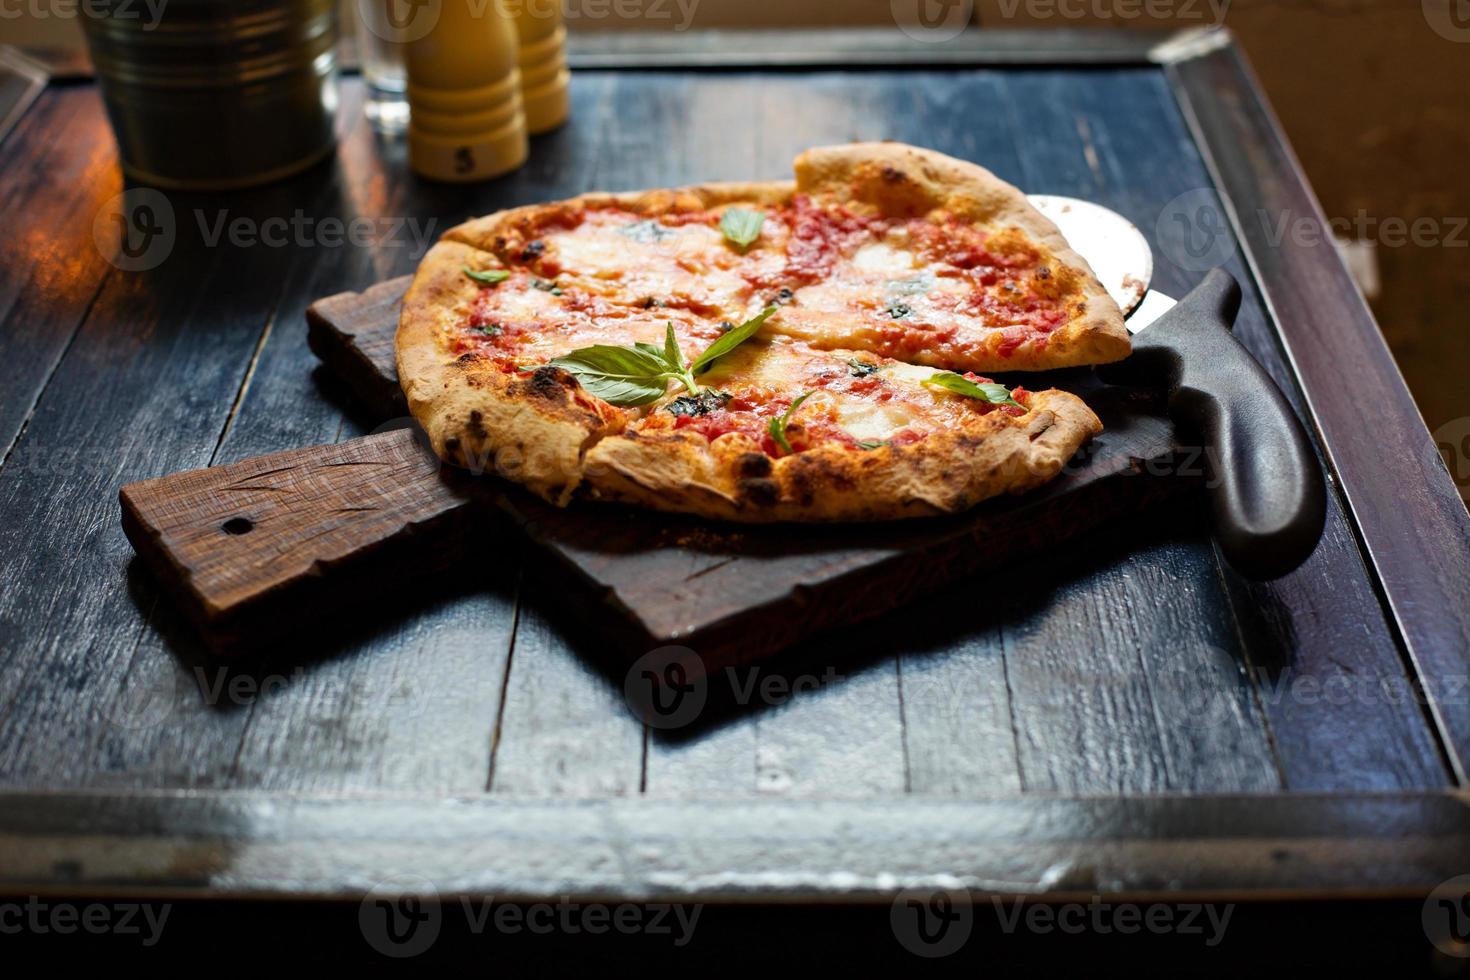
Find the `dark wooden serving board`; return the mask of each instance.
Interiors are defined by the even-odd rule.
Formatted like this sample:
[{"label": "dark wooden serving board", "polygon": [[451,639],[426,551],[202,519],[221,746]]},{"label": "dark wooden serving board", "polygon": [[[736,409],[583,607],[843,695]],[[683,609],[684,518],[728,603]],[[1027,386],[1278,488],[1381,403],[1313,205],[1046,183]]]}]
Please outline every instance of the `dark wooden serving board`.
[{"label": "dark wooden serving board", "polygon": [[961,576],[1002,569],[1008,559],[1049,548],[1105,522],[1131,519],[1162,498],[1187,486],[1196,467],[1178,449],[1157,393],[1102,385],[1089,369],[1026,378],[1030,388],[1056,385],[1082,395],[1107,427],[1050,485],[1019,497],[992,500],[957,518],[824,526],[718,524],[581,501],[561,510],[503,481],[447,471],[420,445],[405,411],[394,368],[393,339],[406,276],[360,292],[320,299],[308,311],[310,346],[384,427],[382,432],[339,444],[291,451],[123,487],[124,526],[133,545],[221,649],[258,642],[346,599],[361,600],[365,590],[459,559],[469,545],[483,561],[514,542],[503,535],[486,540],[469,532],[495,525],[488,512],[502,516],[540,545],[546,560],[533,564],[586,625],[626,655],[675,644],[693,649],[705,665],[746,661],[784,648],[815,631],[877,615]]}]

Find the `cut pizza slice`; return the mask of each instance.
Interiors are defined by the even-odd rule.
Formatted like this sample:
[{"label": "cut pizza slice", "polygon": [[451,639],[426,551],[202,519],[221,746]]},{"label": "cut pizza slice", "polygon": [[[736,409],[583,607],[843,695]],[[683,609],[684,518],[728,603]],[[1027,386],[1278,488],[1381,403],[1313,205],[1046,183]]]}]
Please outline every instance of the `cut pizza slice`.
[{"label": "cut pizza slice", "polygon": [[781,330],[820,346],[867,349],[898,358],[955,369],[987,372],[1044,370],[1117,361],[1132,349],[1122,314],[1085,261],[1071,249],[1053,224],[1031,205],[1023,193],[981,167],[926,150],[895,144],[855,144],[810,150],[796,159],[796,190],[789,208],[790,238],[785,247],[795,272],[803,273]]}]

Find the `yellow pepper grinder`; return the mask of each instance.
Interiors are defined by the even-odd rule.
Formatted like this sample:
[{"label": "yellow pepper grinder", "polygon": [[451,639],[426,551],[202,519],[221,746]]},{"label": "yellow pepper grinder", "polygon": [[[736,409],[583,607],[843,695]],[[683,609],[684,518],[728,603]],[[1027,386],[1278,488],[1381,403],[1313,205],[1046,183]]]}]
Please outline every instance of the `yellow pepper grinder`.
[{"label": "yellow pepper grinder", "polygon": [[425,5],[425,11],[438,7],[438,16],[424,34],[404,45],[410,118],[408,137],[411,166],[417,173],[432,179],[460,182],[484,180],[514,170],[524,163],[529,152],[518,65],[519,45],[514,22],[500,2],[480,0],[443,0],[437,5]]},{"label": "yellow pepper grinder", "polygon": [[565,48],[566,30],[563,24],[560,0],[524,0],[518,7],[515,19],[520,45],[519,67],[521,72],[522,94],[528,130],[533,134],[546,132],[562,124],[568,116],[570,74],[567,66]]}]

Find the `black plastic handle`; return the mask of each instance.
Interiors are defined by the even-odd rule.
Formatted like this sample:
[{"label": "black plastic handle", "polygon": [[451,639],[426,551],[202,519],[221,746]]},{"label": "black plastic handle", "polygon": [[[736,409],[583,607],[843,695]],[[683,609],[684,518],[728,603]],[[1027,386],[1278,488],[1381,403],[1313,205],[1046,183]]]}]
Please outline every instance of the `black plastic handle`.
[{"label": "black plastic handle", "polygon": [[1231,566],[1255,580],[1279,577],[1299,566],[1314,551],[1324,525],[1326,504],[1323,477],[1307,434],[1276,384],[1230,331],[1242,297],[1238,282],[1224,270],[1215,269],[1179,303],[1134,338],[1134,352],[1126,361],[1099,369],[1103,379],[1112,383],[1167,386],[1169,413],[1184,440],[1197,439],[1202,447],[1217,541]]}]

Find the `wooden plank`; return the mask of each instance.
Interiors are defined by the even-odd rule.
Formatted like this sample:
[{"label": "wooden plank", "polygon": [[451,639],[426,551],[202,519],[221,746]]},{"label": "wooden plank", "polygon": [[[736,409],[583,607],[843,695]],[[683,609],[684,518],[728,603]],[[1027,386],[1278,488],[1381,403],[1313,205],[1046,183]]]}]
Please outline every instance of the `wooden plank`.
[{"label": "wooden plank", "polygon": [[[141,709],[123,685],[154,591],[146,576],[129,578],[130,553],[117,520],[116,487],[133,480],[202,465],[211,457],[279,291],[260,284],[279,283],[290,254],[280,249],[236,247],[225,240],[210,248],[191,213],[207,204],[184,196],[174,198],[176,243],[156,269],[111,276],[97,297],[24,433],[23,442],[43,452],[71,452],[80,462],[64,481],[9,466],[0,476],[0,575],[8,584],[0,598],[0,645],[8,651],[0,672],[0,777],[8,784],[67,786],[110,780],[138,726],[152,725],[150,686]],[[292,189],[284,184],[234,196],[229,217],[258,222],[271,215],[291,214]],[[98,117],[83,151],[107,140],[103,121]]]},{"label": "wooden plank", "polygon": [[913,37],[886,25],[881,28],[787,28],[776,30],[738,29],[702,29],[694,32],[625,30],[572,31],[568,39],[568,59],[574,70],[634,70],[687,68],[721,70],[788,68],[922,68],[994,65],[1135,65],[1147,63],[1155,46],[1168,36],[1167,32],[1073,28],[1040,30],[991,29],[962,31],[950,38],[928,34]]},{"label": "wooden plank", "polygon": [[990,895],[1176,900],[1395,895],[1423,899],[1436,885],[1460,874],[1470,837],[1466,800],[1452,793],[1379,795],[1174,796],[1128,799],[1027,797],[986,800],[746,800],[713,806],[701,801],[616,799],[594,801],[413,798],[406,799],[264,798],[249,793],[119,795],[69,794],[0,797],[0,884],[8,892],[339,899],[357,901],[382,881],[428,882],[440,896],[493,896],[498,903],[521,900],[833,903],[891,903],[904,889],[954,889],[983,901]]},{"label": "wooden plank", "polygon": [[0,148],[0,171],[7,175],[0,204],[6,214],[26,216],[0,239],[0,390],[6,393],[0,404],[0,465],[12,464],[60,478],[80,461],[59,447],[37,449],[32,443],[11,461],[11,451],[95,295],[111,269],[94,237],[94,223],[103,204],[120,190],[113,143],[91,137],[106,126],[96,94],[84,89],[53,89],[43,95]]},{"label": "wooden plank", "polygon": [[[1266,735],[1246,690],[1232,676],[1203,669],[1217,642],[1233,647],[1232,636],[1217,625],[1226,600],[1213,580],[1213,556],[1186,504],[1151,516],[1150,525],[1163,525],[1163,534],[1151,534],[1135,522],[1130,528],[1139,544],[1114,551],[1114,562],[1091,566],[1073,580],[1065,558],[1060,579],[1043,575],[1040,593],[1057,588],[1051,602],[1035,610],[1017,603],[1003,633],[1023,786],[1059,792],[1212,788],[1217,790],[1262,788],[1278,785]],[[1100,163],[1098,143],[1110,140],[1136,95],[1122,84],[1091,115],[1084,115],[1094,77],[1071,72],[1007,76],[988,103],[1007,108],[1007,127],[1019,156],[1022,186],[1043,192],[1070,194],[1112,206],[1121,181],[1111,180]],[[1182,737],[1195,702],[1187,696],[1190,686],[1172,683],[1176,672],[1196,674],[1197,690],[1209,691],[1220,706],[1227,737],[1207,740]],[[1084,623],[1092,640],[1079,644],[1078,625]],[[1060,650],[1068,650],[1065,663],[1057,662]]]},{"label": "wooden plank", "polygon": [[[1328,520],[1316,552],[1301,568],[1273,582],[1248,582],[1217,561],[1241,637],[1243,664],[1270,723],[1274,746],[1288,789],[1320,791],[1442,786],[1447,776],[1433,732],[1414,698],[1386,696],[1383,692],[1407,692],[1413,685],[1349,522],[1340,491],[1328,492]],[[1171,92],[1153,75],[1144,89],[1126,83],[1129,73],[1094,78],[1084,90],[1088,107],[1098,113],[1125,96],[1137,110],[1118,121],[1121,127],[1100,155],[1105,167],[1116,153],[1114,184],[1150,188],[1151,198],[1120,203],[1120,210],[1135,220],[1156,248],[1156,276],[1167,290],[1187,290],[1201,273],[1177,266],[1173,257],[1184,255],[1178,235],[1185,229],[1174,219],[1179,195],[1205,193],[1204,201],[1214,201],[1211,177],[1197,157],[1188,168],[1159,169],[1154,153],[1123,152],[1125,147],[1187,143],[1191,138]],[[1268,318],[1266,304],[1239,250],[1230,246],[1228,266],[1247,290],[1235,331],[1303,415],[1311,417],[1280,345],[1280,322]],[[1319,698],[1321,688],[1351,692],[1345,697]],[[1377,740],[1349,736],[1361,730],[1379,732]],[[1142,168],[1145,179],[1131,183],[1135,167]]]},{"label": "wooden plank", "polygon": [[[1431,733],[1411,698],[1377,697],[1377,681],[1390,690],[1407,690],[1409,683],[1335,494],[1323,542],[1304,568],[1270,583],[1246,583],[1219,559],[1195,553],[1201,562],[1217,566],[1225,591],[1202,582],[1200,587],[1230,608],[1240,638],[1210,644],[1195,667],[1206,672],[1219,669],[1217,652],[1234,652],[1242,692],[1250,692],[1270,721],[1270,738],[1286,785],[1293,789],[1388,788],[1442,785],[1445,775]],[[1180,195],[1210,186],[1208,176],[1196,157],[1188,166],[1166,162],[1156,146],[1187,146],[1189,138],[1170,95],[1153,72],[1122,72],[1076,75],[1073,119],[1057,121],[1055,138],[1042,145],[1056,147],[1069,125],[1090,140],[1089,152],[1073,162],[1075,174],[1091,173],[1097,198],[1134,220],[1156,247],[1156,281],[1176,296],[1197,281],[1199,270],[1180,269],[1170,258],[1181,254],[1178,242],[1158,236],[1176,234],[1179,226],[1166,215],[1166,206]],[[1297,395],[1248,271],[1236,254],[1228,263],[1247,291],[1235,329],[1292,399]],[[1358,697],[1324,699],[1313,695],[1319,684],[1362,692]],[[1161,673],[1179,662],[1174,651],[1162,648],[1150,667]],[[1349,738],[1348,731],[1381,731],[1381,740]],[[1011,85],[1041,84],[1039,75],[1011,81]],[[1351,748],[1329,753],[1325,746],[1350,744]]]},{"label": "wooden plank", "polygon": [[[144,733],[135,733],[119,754],[133,785],[197,783],[255,790],[335,792],[406,791],[468,793],[483,789],[514,622],[513,586],[517,561],[498,560],[405,582],[400,568],[387,571],[387,581],[365,591],[345,616],[315,616],[322,628],[229,665],[201,658],[194,639],[169,626],[167,602],[155,612],[160,631],[145,633],[134,656],[137,672],[157,671],[180,658],[198,659],[179,688],[188,696],[170,716]],[[345,126],[335,167],[299,184],[315,196],[306,212],[318,220],[339,219],[367,230],[365,248],[315,242],[293,255],[273,322],[256,357],[254,371],[216,454],[216,463],[235,463],[286,447],[331,441],[353,428],[342,412],[362,414],[332,377],[322,375],[305,341],[304,310],[319,295],[410,270],[433,239],[407,226],[408,219],[429,222],[445,206],[438,189],[425,190],[360,119],[361,87],[347,81],[341,118]],[[475,535],[485,553],[493,554],[493,540]]]},{"label": "wooden plank", "polygon": [[462,557],[476,524],[476,483],[443,472],[439,460],[421,446],[413,430],[399,429],[329,447],[288,451],[124,486],[121,491],[124,529],[139,555],[172,592],[202,595],[204,602],[185,604],[209,639],[227,649],[245,642],[255,646],[301,629],[303,608],[329,614],[371,596],[376,579],[450,565]]},{"label": "wooden plank", "polygon": [[522,603],[502,713],[495,731],[495,754],[487,788],[493,793],[514,796],[592,798],[638,795],[642,786],[644,723],[624,701],[621,683],[604,672],[605,658],[572,640],[553,625],[546,603]]}]

